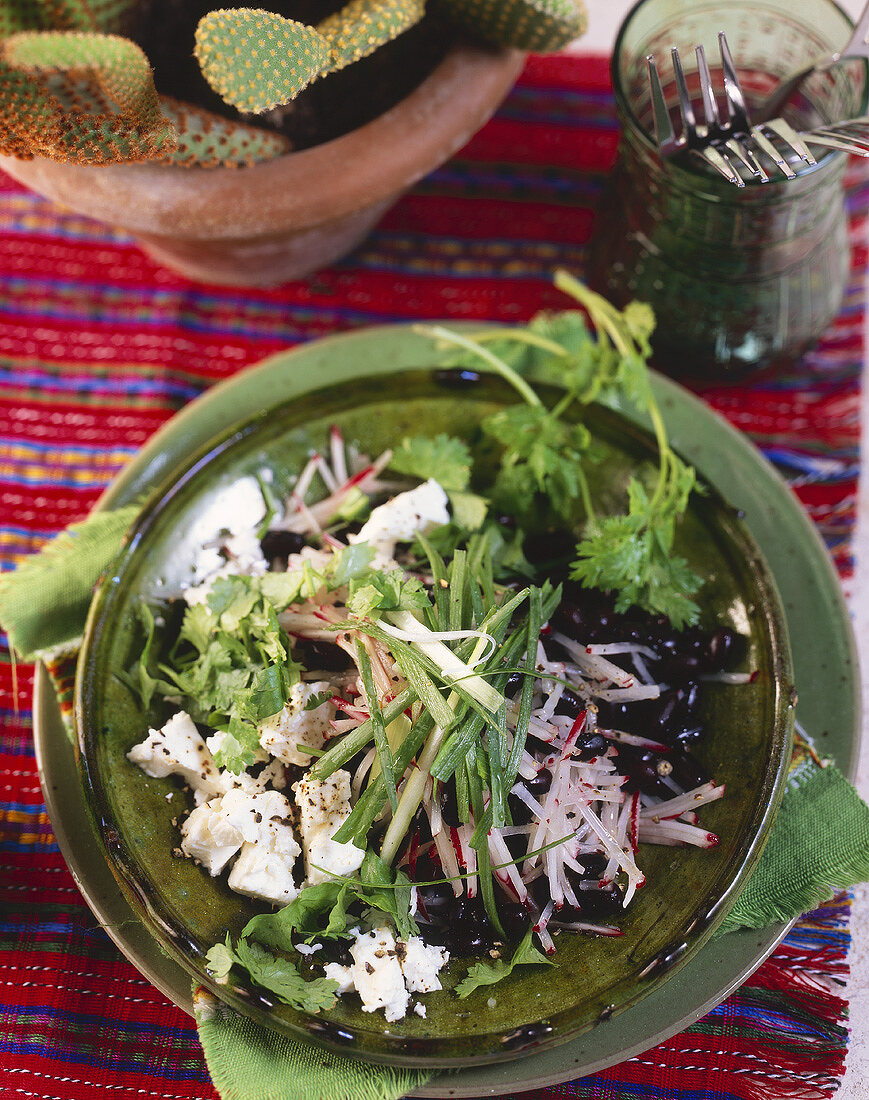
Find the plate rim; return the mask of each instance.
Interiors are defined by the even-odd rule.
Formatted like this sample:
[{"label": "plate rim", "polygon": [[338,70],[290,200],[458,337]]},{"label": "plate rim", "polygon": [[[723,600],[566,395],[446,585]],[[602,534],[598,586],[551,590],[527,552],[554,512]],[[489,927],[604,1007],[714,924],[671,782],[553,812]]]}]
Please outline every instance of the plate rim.
[{"label": "plate rim", "polygon": [[[119,506],[125,493],[130,494],[138,483],[158,480],[159,469],[166,464],[164,450],[179,433],[184,434],[208,413],[223,406],[235,410],[235,398],[258,372],[274,370],[307,355],[317,348],[360,339],[380,338],[385,332],[406,331],[410,326],[384,325],[332,336],[271,355],[260,363],[213,387],[169,420],[152,438],[101,497],[99,507]],[[749,459],[752,464],[761,468],[779,491],[778,506],[790,511],[804,541],[803,556],[811,561],[811,568],[819,573],[836,614],[831,617],[840,630],[839,642],[854,657],[855,647],[839,581],[816,530],[791,496],[785,482],[748,440],[699,399],[668,379],[656,375],[654,385],[662,403],[679,403],[694,407],[703,418],[711,419]],[[725,997],[751,973],[775,947],[787,930],[788,925],[781,925],[760,935],[736,933],[731,935],[753,942],[744,949],[751,957],[734,971],[729,980],[668,1029],[645,1035],[632,1046],[620,1046],[619,1050],[594,1061],[585,1061],[579,1071],[570,1066],[519,1082],[511,1075],[510,1087],[525,1089],[572,1078],[579,1072],[592,1072],[648,1047],[679,1031]],[[844,770],[853,771],[859,737],[859,685],[852,680],[850,706],[855,718],[846,749],[847,760],[840,760]],[[482,1095],[488,1087],[483,1080],[475,1079],[470,1091],[465,1092],[454,1073],[449,1079],[451,1083],[442,1087],[427,1086],[419,1095]],[[63,809],[46,793],[50,815],[63,817]],[[45,729],[45,704],[36,707],[35,724]],[[501,1063],[513,1069],[547,1055],[528,1056],[520,1063]],[[126,954],[130,946],[119,936],[116,941]],[[459,1071],[459,1076],[480,1073],[474,1069]],[[74,864],[76,854],[63,851],[66,858]],[[565,1046],[553,1048],[552,1053],[566,1050],[575,1040]],[[318,388],[309,382],[300,391]],[[634,1009],[628,1009],[619,1019],[626,1019]],[[163,988],[164,992],[177,1002],[170,990]],[[44,675],[37,678],[40,685],[46,682]],[[481,1068],[491,1071],[499,1067],[495,1065]],[[76,879],[82,886],[83,878],[80,872]],[[46,786],[51,778],[46,771]]]}]

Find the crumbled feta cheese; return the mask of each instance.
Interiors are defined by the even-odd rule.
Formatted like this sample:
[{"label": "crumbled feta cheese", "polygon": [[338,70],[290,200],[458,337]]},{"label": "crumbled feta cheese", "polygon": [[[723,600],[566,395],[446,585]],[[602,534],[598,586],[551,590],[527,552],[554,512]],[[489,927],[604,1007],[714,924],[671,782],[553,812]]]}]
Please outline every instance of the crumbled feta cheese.
[{"label": "crumbled feta cheese", "polygon": [[260,544],[255,531],[246,529],[239,533],[232,533],[220,543],[229,559],[199,582],[184,589],[182,595],[188,606],[205,603],[217,579],[241,575],[262,576],[268,569],[268,564],[263,556]]},{"label": "crumbled feta cheese", "polygon": [[359,936],[349,949],[354,962],[350,968],[355,988],[361,998],[363,1011],[370,1012],[382,1008],[387,1021],[395,1021],[404,1017],[410,999],[396,952],[396,942],[391,931],[385,927],[379,927]]},{"label": "crumbled feta cheese", "polygon": [[326,977],[337,982],[338,986],[337,993],[342,994],[352,991],[355,989],[351,967],[346,966],[336,963],[327,963],[324,967]]},{"label": "crumbled feta cheese", "polygon": [[224,794],[235,789],[251,794],[262,793],[270,787],[280,790],[286,786],[286,779],[283,762],[276,760],[261,770],[255,777],[247,772],[234,773],[226,769],[220,771],[218,775],[218,782],[221,790]]},{"label": "crumbled feta cheese", "polygon": [[[349,967],[329,962],[324,968],[326,976],[338,982],[338,993],[342,994],[355,989],[361,998],[364,1011],[370,1012],[383,1008],[387,1022],[395,1021],[406,1016],[411,992],[429,992],[443,988],[436,974],[448,961],[449,953],[442,948],[428,946],[418,937],[411,937],[406,941],[396,941],[389,927],[381,926],[366,932],[354,930],[355,940],[349,949],[354,962]],[[412,1011],[425,1018],[425,1007],[417,1002]]]},{"label": "crumbled feta cheese", "polygon": [[305,706],[312,697],[331,690],[331,685],[323,680],[310,683],[298,683],[291,688],[289,700],[279,713],[268,718],[260,724],[260,745],[272,755],[285,763],[308,767],[312,761],[312,756],[295,747],[300,744],[317,749],[322,748],[330,728],[330,722],[335,713],[335,707],[330,699],[312,710],[305,710]]},{"label": "crumbled feta cheese", "polygon": [[221,799],[217,798],[196,807],[181,825],[182,840],[180,846],[184,854],[197,861],[213,876],[218,875],[242,846],[243,836],[220,812]]},{"label": "crumbled feta cheese", "polygon": [[177,774],[194,790],[197,803],[205,801],[222,793],[218,772],[210,752],[189,715],[183,711],[178,711],[160,730],[150,729],[146,740],[133,747],[127,754],[127,758],[142,769],[148,775],[157,779]]},{"label": "crumbled feta cheese", "polygon": [[412,542],[417,533],[426,534],[436,527],[448,523],[450,518],[447,506],[448,498],[443,488],[433,478],[411,490],[401,493],[373,510],[369,518],[357,534],[348,537],[351,542],[367,542],[388,559],[394,556],[396,542]]},{"label": "crumbled feta cheese", "polygon": [[246,843],[263,845],[265,850],[280,853],[294,860],[300,851],[290,824],[291,807],[286,797],[278,791],[260,791],[252,794],[239,787],[229,791],[222,797],[220,811],[222,815],[241,835]]},{"label": "crumbled feta cheese", "polygon": [[425,993],[443,988],[437,976],[438,972],[449,960],[449,952],[441,947],[425,944],[421,937],[413,936],[406,941],[404,957],[400,961],[401,966],[407,988],[410,992]]},{"label": "crumbled feta cheese", "polygon": [[270,786],[278,790],[283,790],[287,785],[287,780],[283,762],[277,759],[273,759],[267,766],[262,769],[256,777],[255,781],[263,790]]},{"label": "crumbled feta cheese", "polygon": [[426,1006],[420,1002],[415,1002],[413,1011],[422,1018],[426,1018]]},{"label": "crumbled feta cheese", "polygon": [[294,856],[289,858],[280,852],[272,851],[263,843],[245,843],[228,877],[228,887],[239,893],[277,904],[284,905],[294,900],[299,892],[292,875]]},{"label": "crumbled feta cheese", "polygon": [[311,885],[327,881],[334,876],[346,876],[358,869],[364,859],[364,851],[353,844],[335,842],[332,838],[350,812],[350,774],[344,770],[338,770],[324,780],[303,779],[292,786],[300,813],[300,830],[304,850],[307,875],[306,884]]}]

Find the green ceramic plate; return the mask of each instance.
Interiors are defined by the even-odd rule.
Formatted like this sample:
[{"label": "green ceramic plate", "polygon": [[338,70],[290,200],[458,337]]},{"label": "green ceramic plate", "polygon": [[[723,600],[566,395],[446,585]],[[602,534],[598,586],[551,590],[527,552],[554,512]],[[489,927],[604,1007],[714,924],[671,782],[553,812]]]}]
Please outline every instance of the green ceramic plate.
[{"label": "green ceramic plate", "polygon": [[[745,520],[764,551],[783,596],[793,644],[801,721],[846,773],[853,773],[857,752],[859,697],[853,641],[838,582],[817,534],[779,477],[747,440],[681,388],[660,377],[654,381],[675,444],[744,514]],[[687,1026],[736,988],[776,945],[786,929],[782,925],[767,931],[734,933],[710,943],[641,1002],[569,1043],[508,1063],[467,1068],[432,1082],[421,1094],[435,1096],[495,1095],[545,1086],[596,1071],[650,1047]],[[237,417],[249,415],[269,402],[291,398],[317,385],[426,365],[426,348],[402,329],[380,329],[333,338],[278,356],[212,390],[172,420],[136,458],[104,497],[103,506],[119,506],[140,496]],[[162,952],[157,941],[138,919],[113,875],[88,817],[48,678],[38,675],[34,704],[36,748],[47,805],[61,848],[89,904],[120,948],[154,984],[184,1009],[191,1011],[189,976],[179,963]],[[828,687],[834,674],[840,690],[830,694]]]},{"label": "green ceramic plate", "polygon": [[[704,811],[704,823],[722,838],[713,852],[650,847],[642,855],[648,883],[622,920],[620,940],[561,936],[556,970],[525,968],[493,991],[486,989],[461,1002],[450,990],[467,969],[459,959],[451,963],[443,991],[426,998],[428,1014],[387,1025],[379,1014],[364,1014],[353,998],[342,998],[330,1014],[314,1017],[272,1003],[252,986],[214,986],[204,970],[204,952],[214,943],[240,930],[257,908],[189,861],[172,859],[183,798],[168,781],[150,780],[125,760],[125,753],[142,738],[149,721],[118,675],[134,661],[139,640],[134,606],[144,598],[189,581],[202,545],[247,510],[254,524],[262,508],[256,477],[269,470],[277,487],[288,489],[311,449],[324,447],[330,423],[340,423],[346,437],[374,455],[407,433],[449,431],[472,439],[482,416],[516,399],[511,389],[492,375],[469,385],[424,369],[404,370],[388,380],[383,365],[377,375],[326,386],[318,373],[318,388],[283,400],[269,387],[257,415],[226,430],[159,486],[139,517],[132,538],[94,600],[80,662],[76,706],[85,794],[113,867],[141,919],[171,957],[230,1004],[280,1032],[306,1035],[378,1060],[417,1065],[450,1066],[505,1060],[567,1040],[632,1005],[660,985],[707,941],[755,864],[780,797],[789,751],[792,681],[786,628],[773,581],[748,530],[715,491],[695,501],[681,533],[682,551],[708,579],[704,592],[709,624],[725,621],[747,635],[745,666],[760,673],[752,684],[735,688],[709,685],[703,697],[709,734],[702,751],[709,771],[727,785],[728,797]],[[598,408],[587,421],[606,457],[597,468],[595,486],[600,501],[622,496],[628,476],[641,460],[655,460],[648,437],[622,417]],[[400,367],[426,361],[430,348],[405,329],[374,334],[382,357]],[[356,365],[353,346],[335,341],[337,357]],[[269,369],[259,375],[268,387]]]}]

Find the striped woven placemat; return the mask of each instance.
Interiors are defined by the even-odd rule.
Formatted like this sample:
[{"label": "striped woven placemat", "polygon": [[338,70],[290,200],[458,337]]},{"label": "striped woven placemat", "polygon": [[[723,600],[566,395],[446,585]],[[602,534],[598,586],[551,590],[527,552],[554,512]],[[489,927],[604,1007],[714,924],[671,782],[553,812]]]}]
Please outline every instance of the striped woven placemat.
[{"label": "striped woven placemat", "polygon": [[[0,176],[0,563],[5,570],[88,510],[129,457],[179,408],[209,386],[274,351],[330,332],[373,323],[424,318],[523,320],[539,309],[563,304],[548,280],[559,264],[581,274],[594,203],[615,153],[617,132],[605,58],[531,59],[520,82],[497,116],[450,163],[426,178],[387,215],[373,237],[345,262],[302,282],[268,290],[203,287],[155,266],[129,239],[54,206]],[[32,669],[12,669],[5,648],[0,662],[0,1096],[55,1100],[213,1097],[192,1021],[163,998],[118,954],[85,905],[60,855],[40,794],[31,740]],[[843,1071],[846,1040],[841,985],[847,969],[849,899],[845,896],[803,920],[743,989],[682,1035],[602,1074],[525,1096],[702,1100],[829,1097]],[[755,440],[789,480],[823,534],[844,580],[849,579],[857,478],[868,189],[856,176],[848,187],[855,263],[845,308],[821,346],[788,374],[750,387],[704,390],[703,397]]]}]

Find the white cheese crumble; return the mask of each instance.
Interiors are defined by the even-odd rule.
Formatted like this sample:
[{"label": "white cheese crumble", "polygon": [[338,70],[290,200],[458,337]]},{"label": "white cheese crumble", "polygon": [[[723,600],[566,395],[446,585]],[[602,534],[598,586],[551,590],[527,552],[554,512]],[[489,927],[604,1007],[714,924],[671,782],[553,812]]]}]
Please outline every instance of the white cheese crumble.
[{"label": "white cheese crumble", "polygon": [[286,856],[282,852],[272,851],[263,843],[245,843],[233,866],[227,881],[230,888],[242,894],[281,905],[287,904],[295,899],[299,892],[292,874],[295,857]]},{"label": "white cheese crumble", "polygon": [[219,774],[211,754],[189,715],[184,711],[178,711],[160,730],[150,729],[145,740],[131,749],[126,757],[153,778],[162,778],[172,775],[180,776],[193,790],[198,803],[222,793]]},{"label": "white cheese crumble", "polygon": [[[356,989],[362,1001],[363,1011],[368,1012],[383,1008],[386,1021],[393,1022],[406,1016],[411,992],[428,992],[442,988],[436,973],[449,961],[449,953],[443,948],[427,946],[419,937],[411,937],[406,941],[396,941],[390,929],[379,927],[367,932],[358,932],[350,951],[353,962],[349,967],[334,963],[325,964],[325,975],[337,982],[339,995]],[[417,1003],[412,1010],[424,1018],[425,1007]]]},{"label": "white cheese crumble", "polygon": [[220,812],[222,799],[218,798],[195,808],[181,825],[182,840],[181,849],[184,854],[197,861],[213,876],[218,875],[241,848],[243,841],[241,833]]},{"label": "white cheese crumble", "polygon": [[240,575],[261,576],[268,570],[268,564],[263,555],[255,531],[245,530],[239,533],[232,533],[220,543],[229,559],[199,582],[184,589],[181,594],[188,606],[192,606],[205,603],[212,590],[215,581],[221,578],[227,578]]},{"label": "white cheese crumble", "polygon": [[312,763],[312,755],[297,749],[298,744],[321,750],[331,727],[330,723],[335,713],[335,706],[330,699],[310,711],[305,708],[310,699],[319,694],[332,691],[332,685],[323,680],[310,683],[298,683],[291,688],[289,699],[281,711],[262,722],[259,727],[261,747],[284,763],[306,767]]},{"label": "white cheese crumble", "polygon": [[367,542],[384,558],[393,558],[397,542],[411,542],[417,533],[425,535],[436,527],[449,523],[448,499],[444,490],[436,480],[430,479],[417,487],[399,494],[373,510],[369,518],[358,533],[349,537],[350,543]]},{"label": "white cheese crumble", "polygon": [[181,851],[196,860],[213,876],[219,874],[234,856],[238,855],[228,878],[230,888],[242,894],[279,904],[287,904],[299,894],[293,875],[294,865],[300,850],[289,823],[291,808],[285,796],[276,791],[251,790],[238,786],[228,790],[225,794],[195,808],[181,826]]},{"label": "white cheese crumble", "polygon": [[303,779],[292,786],[300,813],[300,831],[305,855],[306,885],[312,885],[326,881],[335,876],[344,877],[361,867],[365,852],[353,844],[335,842],[332,837],[350,813],[351,774],[340,768],[325,780]]},{"label": "white cheese crumble", "polygon": [[411,937],[406,941],[405,955],[401,961],[401,965],[407,987],[410,992],[425,993],[443,988],[437,976],[439,970],[448,962],[449,954],[444,948],[427,944],[419,937]]}]

